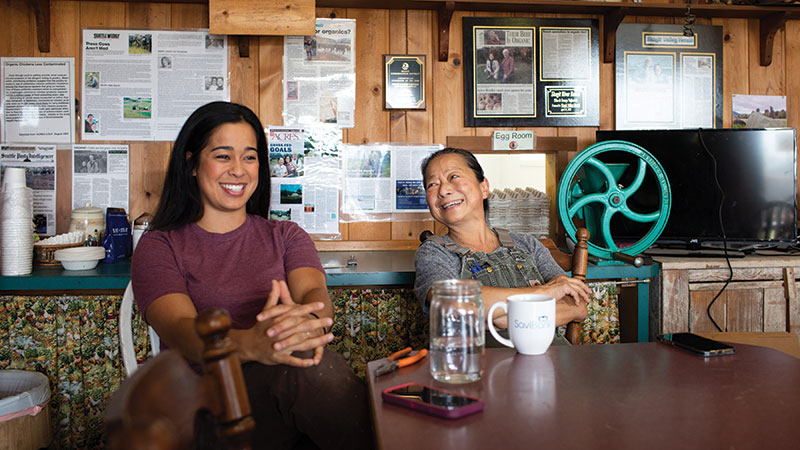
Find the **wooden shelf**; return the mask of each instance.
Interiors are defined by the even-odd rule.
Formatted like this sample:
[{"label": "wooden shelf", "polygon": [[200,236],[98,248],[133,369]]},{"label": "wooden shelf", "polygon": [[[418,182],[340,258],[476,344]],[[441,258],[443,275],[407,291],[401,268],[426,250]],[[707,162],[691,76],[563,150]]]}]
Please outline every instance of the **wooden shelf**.
[{"label": "wooden shelf", "polygon": [[782,27],[787,19],[800,19],[800,8],[789,6],[765,6],[706,4],[688,4],[689,2],[677,4],[647,4],[628,2],[612,2],[548,0],[462,0],[457,2],[437,0],[398,0],[391,2],[380,0],[317,0],[317,7],[348,8],[405,9],[435,10],[439,12],[439,19],[437,23],[439,40],[438,49],[439,61],[447,61],[448,57],[450,19],[454,11],[492,11],[593,15],[598,15],[603,36],[603,62],[608,63],[614,62],[615,36],[618,25],[628,16],[644,16],[683,17],[687,10],[687,6],[691,6],[691,13],[697,17],[710,18],[743,18],[758,19],[760,27],[760,62],[762,66],[769,66],[772,58],[772,45],[775,33]]},{"label": "wooden shelf", "polygon": [[[800,8],[789,6],[765,6],[706,4],[687,4],[690,0],[677,4],[645,4],[626,1],[611,2],[558,0],[462,0],[457,2],[442,0],[397,0],[390,2],[383,0],[316,0],[316,7],[343,8],[434,10],[438,12],[438,19],[435,24],[438,41],[438,61],[448,61],[450,23],[454,11],[490,11],[594,15],[599,16],[603,45],[603,61],[608,64],[614,61],[616,29],[626,16],[682,17],[687,12],[687,6],[691,6],[691,13],[701,18],[746,18],[759,20],[760,64],[767,67],[771,62],[774,34],[790,19],[800,19]],[[37,26],[37,40],[40,53],[50,52],[50,18],[51,0],[31,0]],[[208,4],[210,0],[155,0],[164,3],[185,3]],[[250,53],[246,39],[239,39],[240,56],[245,57]],[[248,0],[229,0],[226,4],[239,6],[258,5]],[[120,0],[126,2],[149,3],[153,0]]]}]

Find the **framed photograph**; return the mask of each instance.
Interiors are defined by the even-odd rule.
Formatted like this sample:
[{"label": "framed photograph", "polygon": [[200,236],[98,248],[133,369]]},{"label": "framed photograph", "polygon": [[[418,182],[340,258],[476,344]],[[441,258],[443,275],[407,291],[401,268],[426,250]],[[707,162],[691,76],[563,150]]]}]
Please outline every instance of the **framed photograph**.
[{"label": "framed photograph", "polygon": [[500,18],[480,18],[464,17],[463,22],[465,90],[465,126],[597,126],[599,122],[599,42],[597,21],[580,19]]},{"label": "framed photograph", "polygon": [[385,103],[384,108],[388,110],[395,109],[409,109],[422,110],[426,109],[425,86],[425,55],[384,55],[384,76],[385,82],[384,87]]}]

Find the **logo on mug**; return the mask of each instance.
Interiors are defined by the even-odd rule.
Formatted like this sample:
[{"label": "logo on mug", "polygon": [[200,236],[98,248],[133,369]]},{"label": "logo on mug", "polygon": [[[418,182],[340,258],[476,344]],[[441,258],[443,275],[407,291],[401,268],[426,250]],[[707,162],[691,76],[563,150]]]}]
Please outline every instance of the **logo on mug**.
[{"label": "logo on mug", "polygon": [[543,315],[538,317],[536,321],[533,320],[525,322],[517,320],[514,320],[512,326],[518,329],[541,329],[551,327],[554,325],[547,315]]}]

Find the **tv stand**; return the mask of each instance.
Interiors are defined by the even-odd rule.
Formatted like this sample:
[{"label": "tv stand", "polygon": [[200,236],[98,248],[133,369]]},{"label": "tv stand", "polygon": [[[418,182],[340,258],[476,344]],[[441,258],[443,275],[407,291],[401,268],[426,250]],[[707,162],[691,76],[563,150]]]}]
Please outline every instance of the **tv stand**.
[{"label": "tv stand", "polygon": [[[786,331],[800,334],[800,269],[800,254],[789,254],[767,249],[770,255],[750,254],[729,258],[733,271],[733,278],[710,309],[715,321],[724,331],[737,332],[763,332]],[[682,332],[710,332],[717,331],[706,313],[709,304],[720,291],[729,277],[728,264],[724,256],[696,256],[656,255],[652,257],[659,266],[659,275],[651,287],[650,334]]]}]

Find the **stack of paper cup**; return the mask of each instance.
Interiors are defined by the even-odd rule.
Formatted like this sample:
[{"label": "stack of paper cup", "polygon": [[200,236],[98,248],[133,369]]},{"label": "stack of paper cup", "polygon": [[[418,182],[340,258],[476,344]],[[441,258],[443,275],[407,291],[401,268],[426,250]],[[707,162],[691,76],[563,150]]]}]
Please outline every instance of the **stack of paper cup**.
[{"label": "stack of paper cup", "polygon": [[33,249],[33,232],[32,209],[33,201],[32,190],[26,186],[25,169],[8,167],[4,170],[2,185],[2,207],[0,211],[0,234],[2,259],[0,263],[3,276],[23,275],[31,273],[32,269]]}]

